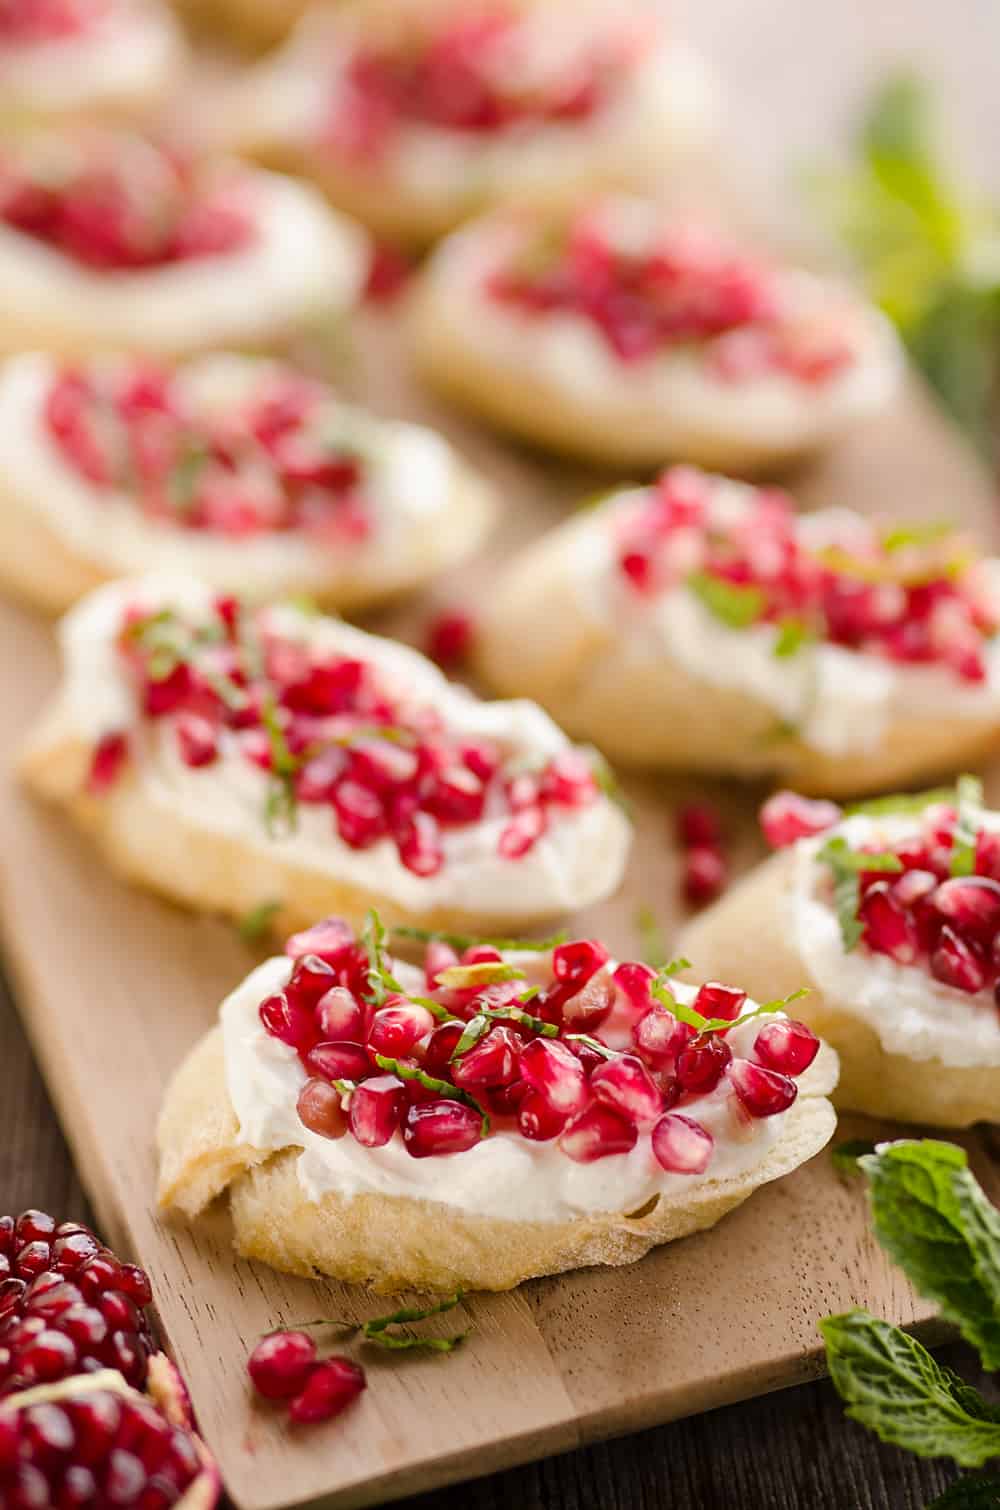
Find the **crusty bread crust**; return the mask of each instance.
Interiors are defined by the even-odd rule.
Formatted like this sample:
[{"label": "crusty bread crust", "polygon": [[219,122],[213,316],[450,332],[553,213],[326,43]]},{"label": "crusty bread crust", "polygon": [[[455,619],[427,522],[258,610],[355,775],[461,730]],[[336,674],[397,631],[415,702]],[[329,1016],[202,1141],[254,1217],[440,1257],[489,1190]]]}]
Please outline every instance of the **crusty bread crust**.
[{"label": "crusty bread crust", "polygon": [[654,1246],[709,1227],[764,1184],[784,1176],[818,1152],[831,1138],[836,1118],[826,1096],[836,1079],[836,1057],[826,1048],[799,1083],[800,1095],[784,1122],[782,1135],[755,1169],[736,1178],[700,1181],[692,1193],[657,1197],[638,1214],[612,1213],[552,1223],[508,1221],[466,1215],[446,1205],[406,1197],[366,1194],[347,1199],[330,1193],[315,1203],[305,1198],[296,1174],[297,1150],[289,1149],[267,1157],[241,1145],[225,1085],[221,1029],[216,1027],[187,1057],[167,1089],[157,1135],[161,1164],[159,1202],[191,1218],[228,1185],[236,1249],[245,1257],[262,1260],[279,1269],[309,1276],[319,1272],[389,1293],[411,1287],[432,1291],[509,1289],[530,1278],[588,1265],[622,1265],[639,1259]]},{"label": "crusty bread crust", "polygon": [[[434,527],[412,531],[412,551],[405,559],[393,560],[378,553],[363,553],[348,570],[335,552],[316,545],[307,572],[289,572],[277,566],[264,576],[258,571],[251,581],[240,571],[240,542],[233,540],[225,568],[226,580],[211,581],[221,591],[233,591],[250,600],[267,601],[302,594],[339,613],[369,609],[416,588],[464,558],[480,543],[494,515],[489,488],[472,470],[462,469],[441,512],[434,518]],[[0,586],[31,606],[51,614],[62,613],[89,592],[116,576],[157,569],[156,559],[116,570],[110,557],[100,560],[81,555],[50,523],[41,509],[0,477]],[[194,557],[191,572],[204,577]]]},{"label": "crusty bread crust", "polygon": [[979,761],[1000,746],[1000,713],[984,720],[909,717],[892,724],[878,749],[835,758],[807,746],[799,738],[779,732],[776,712],[737,688],[711,686],[695,680],[667,655],[628,653],[611,619],[601,624],[588,610],[573,573],[575,540],[592,526],[582,513],[527,548],[499,577],[483,610],[475,647],[478,669],[494,690],[533,697],[570,735],[593,742],[618,764],[640,767],[695,770],[749,778],[776,776],[805,793],[847,796],[902,788]]},{"label": "crusty bread crust", "polygon": [[690,960],[699,981],[709,977],[738,980],[751,996],[763,991],[776,998],[808,985],[810,993],[795,1004],[794,1012],[839,1053],[841,1073],[833,1099],[838,1108],[901,1121],[956,1128],[1000,1117],[1000,1069],[993,1067],[950,1067],[937,1060],[915,1060],[885,1051],[873,1026],[829,1003],[810,977],[808,960],[797,951],[789,928],[788,897],[793,871],[793,855],[788,850],[774,855],[683,929],[677,948]]}]

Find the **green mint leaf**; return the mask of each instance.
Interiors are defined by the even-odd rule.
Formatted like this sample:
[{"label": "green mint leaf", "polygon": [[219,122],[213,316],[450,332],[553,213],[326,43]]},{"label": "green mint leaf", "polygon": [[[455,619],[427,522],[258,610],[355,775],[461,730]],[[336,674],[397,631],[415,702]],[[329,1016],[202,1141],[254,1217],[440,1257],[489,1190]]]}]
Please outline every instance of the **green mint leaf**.
[{"label": "green mint leaf", "polygon": [[298,809],[295,781],[298,763],[289,748],[284,731],[278,716],[277,706],[272,692],[268,689],[261,701],[261,720],[269,740],[271,764],[264,814],[267,831],[273,835],[281,827],[293,832],[297,825]]},{"label": "green mint leaf", "polygon": [[875,1146],[870,1140],[856,1139],[858,1140],[846,1140],[830,1148],[832,1162],[839,1174],[854,1175],[862,1173],[857,1159],[874,1152]]},{"label": "green mint leaf", "polygon": [[449,1060],[450,1064],[464,1056],[467,1052],[478,1044],[490,1028],[490,1019],[484,1014],[478,1014],[467,1022],[461,1035],[457,1042]]},{"label": "green mint leaf", "polygon": [[966,774],[959,777],[957,783],[957,814],[953,837],[950,864],[950,875],[959,877],[973,874],[975,869],[976,838],[982,815],[983,795],[982,782],[976,777]]},{"label": "green mint leaf", "polygon": [[[515,1003],[506,1004],[493,1008],[480,1003],[479,1011],[492,1020],[509,1020],[516,1021],[542,1036],[551,1037],[558,1037],[559,1029],[558,1025],[532,1015]],[[519,1000],[526,1001],[531,1000],[533,995],[537,994],[540,988],[534,987]]]},{"label": "green mint leaf", "polygon": [[658,972],[659,977],[663,979],[669,979],[691,968],[691,961],[682,956],[669,960]]},{"label": "green mint leaf", "polygon": [[439,971],[436,978],[439,985],[447,989],[476,989],[524,978],[524,970],[503,961],[484,961],[471,964],[449,966]]},{"label": "green mint leaf", "polygon": [[248,943],[257,942],[267,934],[276,913],[281,910],[283,903],[279,900],[266,900],[248,910],[239,920],[237,926],[241,937]]},{"label": "green mint leaf", "polygon": [[912,546],[921,546],[935,543],[955,533],[955,525],[947,521],[938,521],[932,523],[897,526],[884,532],[881,537],[882,548],[889,553]]},{"label": "green mint leaf", "polygon": [[171,507],[178,512],[185,513],[192,507],[205,469],[210,460],[210,453],[199,439],[192,438],[186,445],[167,480],[166,497]]},{"label": "green mint leaf", "polygon": [[590,1035],[579,1033],[565,1034],[566,1040],[580,1043],[601,1056],[604,1060],[613,1060],[619,1056],[619,1051],[612,1050],[604,1043]]},{"label": "green mint leaf", "polygon": [[469,1336],[469,1330],[443,1337],[422,1337],[407,1333],[397,1333],[383,1332],[371,1334],[363,1330],[363,1341],[390,1350],[421,1350],[442,1353],[451,1353]]},{"label": "green mint leaf", "polygon": [[818,852],[817,859],[829,866],[833,877],[834,902],[845,951],[850,953],[861,939],[863,929],[858,916],[860,901],[860,876],[862,872],[872,871],[889,873],[901,871],[903,867],[898,857],[888,852],[872,853],[851,850],[845,837],[838,835],[828,839]]},{"label": "green mint leaf", "polygon": [[790,658],[795,655],[807,644],[816,639],[815,634],[803,620],[790,616],[780,620],[772,654],[779,659]]},{"label": "green mint leaf", "polygon": [[372,907],[367,914],[358,939],[366,953],[368,960],[367,979],[369,996],[376,1007],[380,1007],[391,993],[403,993],[401,985],[388,970],[384,958],[386,931],[376,910]]},{"label": "green mint leaf", "polygon": [[744,629],[760,618],[764,606],[764,595],[757,587],[734,584],[703,571],[695,571],[686,578],[687,585],[714,617],[731,629]]},{"label": "green mint leaf", "polygon": [[[654,1000],[671,1013],[679,1020],[696,1029],[699,1034],[728,1031],[739,1023],[759,1016],[772,1014],[783,1011],[790,1003],[808,994],[808,988],[802,986],[784,998],[760,1004],[750,1011],[741,1013],[739,1017],[734,1019],[706,1018],[692,1006],[678,1000],[666,984],[663,971],[649,987]],[[688,968],[688,961],[681,961],[681,968]]]},{"label": "green mint leaf", "polygon": [[445,1098],[461,1102],[475,1111],[481,1120],[481,1135],[484,1139],[489,1135],[491,1124],[489,1115],[476,1099],[463,1089],[454,1085],[450,1082],[431,1076],[418,1067],[407,1062],[376,1053],[375,1058],[377,1065],[388,1073],[392,1073],[402,1080],[416,1082]]},{"label": "green mint leaf", "polygon": [[919,815],[929,806],[939,804],[954,804],[958,798],[954,787],[928,789],[922,792],[894,794],[865,801],[847,806],[844,811],[847,816],[899,816]]},{"label": "green mint leaf", "polygon": [[969,1170],[965,1152],[955,1144],[934,1140],[902,1140],[885,1146],[859,1161],[868,1178],[875,1231],[880,1243],[905,1272],[918,1291],[938,1303],[943,1317],[957,1325],[964,1338],[977,1349],[987,1370],[1000,1369],[1000,1215]]},{"label": "green mint leaf", "polygon": [[927,1510],[1000,1510],[1000,1477],[994,1476],[971,1475],[961,1477],[925,1508]]},{"label": "green mint leaf", "polygon": [[643,961],[653,969],[660,970],[667,964],[669,956],[663,931],[651,907],[645,903],[637,908],[635,925],[640,941],[640,950]]},{"label": "green mint leaf", "polygon": [[502,952],[548,952],[569,940],[569,933],[565,930],[541,939],[497,938],[484,938],[471,935],[433,930],[410,926],[394,925],[391,930],[393,936],[425,943],[435,941],[443,942],[459,952],[483,943]]},{"label": "green mint leaf", "polygon": [[936,1361],[915,1338],[862,1310],[856,1310],[823,1319],[819,1325],[826,1347],[828,1367],[835,1386],[847,1405],[847,1415],[876,1433],[882,1441],[908,1449],[923,1457],[950,1457],[963,1466],[978,1467],[1000,1454],[1000,1412],[993,1411],[977,1392]]},{"label": "green mint leaf", "polygon": [[366,1336],[370,1337],[394,1325],[415,1323],[437,1315],[446,1313],[458,1306],[464,1297],[463,1290],[457,1290],[451,1295],[425,1308],[403,1308],[383,1316],[374,1318],[364,1323],[361,1329]]}]

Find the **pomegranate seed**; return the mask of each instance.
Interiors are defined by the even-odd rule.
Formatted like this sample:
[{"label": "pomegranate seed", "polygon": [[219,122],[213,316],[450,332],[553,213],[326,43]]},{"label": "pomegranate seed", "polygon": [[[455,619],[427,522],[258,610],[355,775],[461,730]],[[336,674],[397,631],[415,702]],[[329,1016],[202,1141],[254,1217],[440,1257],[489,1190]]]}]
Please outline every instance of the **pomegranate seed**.
[{"label": "pomegranate seed", "polygon": [[306,955],[313,955],[333,965],[338,964],[344,955],[355,943],[354,930],[340,917],[330,917],[289,938],[284,952],[294,960]]},{"label": "pomegranate seed", "polygon": [[432,990],[437,986],[440,972],[457,964],[459,960],[457,952],[450,946],[442,941],[432,939],[427,946],[424,965],[427,987]]},{"label": "pomegranate seed", "polygon": [[584,986],[609,959],[608,951],[600,944],[592,940],[580,940],[558,945],[552,952],[552,966],[555,979],[560,982],[571,983],[578,988]]},{"label": "pomegranate seed", "polygon": [[62,1378],[73,1371],[78,1361],[77,1350],[71,1339],[59,1331],[48,1329],[39,1333],[20,1354],[19,1372],[27,1384],[39,1384]]},{"label": "pomegranate seed", "polygon": [[668,1112],[659,1119],[651,1133],[651,1142],[654,1155],[663,1169],[671,1173],[702,1174],[710,1163],[714,1147],[714,1140],[711,1134],[695,1120],[679,1113]]},{"label": "pomegranate seed", "polygon": [[359,1143],[367,1147],[379,1147],[388,1143],[400,1124],[407,1099],[404,1083],[395,1076],[387,1074],[370,1078],[357,1086],[351,1095],[348,1115],[351,1132]]},{"label": "pomegranate seed", "polygon": [[906,870],[890,883],[890,892],[893,899],[899,906],[905,909],[917,908],[920,903],[926,900],[939,884],[937,876],[932,872],[918,868]]},{"label": "pomegranate seed", "polygon": [[685,1091],[707,1093],[715,1089],[724,1071],[732,1058],[732,1052],[725,1040],[717,1032],[695,1036],[677,1055],[675,1069],[676,1077]]},{"label": "pomegranate seed", "polygon": [[404,1142],[408,1152],[415,1158],[454,1154],[468,1150],[480,1141],[482,1136],[481,1118],[472,1108],[460,1102],[449,1099],[437,1099],[411,1105],[407,1111],[403,1129]]},{"label": "pomegranate seed", "polygon": [[747,993],[739,989],[716,982],[707,982],[699,987],[693,1003],[694,1010],[707,1019],[715,1018],[733,1020],[738,1018],[747,999]]},{"label": "pomegranate seed", "polygon": [[444,669],[452,669],[466,662],[471,651],[474,634],[474,624],[470,615],[463,612],[448,612],[440,615],[431,622],[427,634],[426,651],[429,657]]},{"label": "pomegranate seed", "polygon": [[527,1044],[520,1055],[520,1074],[529,1086],[545,1098],[553,1109],[567,1118],[583,1110],[589,1096],[583,1068],[578,1060],[567,1046],[558,1040],[538,1038]]},{"label": "pomegranate seed", "polygon": [[298,1424],[316,1424],[336,1417],[358,1397],[366,1385],[365,1373],[361,1366],[344,1357],[334,1356],[315,1364],[302,1389],[292,1401],[289,1411],[291,1419]]},{"label": "pomegranate seed", "polygon": [[677,812],[675,822],[678,841],[683,848],[705,847],[715,849],[720,848],[722,837],[721,825],[717,811],[706,803],[694,802],[683,805]]},{"label": "pomegranate seed", "polygon": [[633,1039],[642,1058],[655,1068],[663,1068],[695,1037],[695,1030],[688,1025],[681,1023],[668,1009],[655,1004],[633,1027]]},{"label": "pomegranate seed", "polygon": [[686,900],[695,905],[700,905],[714,900],[724,889],[728,876],[727,864],[723,855],[716,849],[704,846],[696,846],[687,851],[683,864],[683,889]]},{"label": "pomegranate seed", "polygon": [[599,791],[595,778],[592,763],[584,752],[576,749],[568,749],[554,757],[543,773],[539,793],[542,802],[577,808],[587,805],[595,799]]},{"label": "pomegranate seed", "polygon": [[129,744],[127,735],[119,732],[104,734],[98,741],[94,749],[87,781],[87,791],[92,795],[101,796],[114,785],[127,761],[129,753]]},{"label": "pomegranate seed", "polygon": [[193,713],[183,714],[178,720],[176,727],[178,745],[182,760],[189,766],[197,768],[211,764],[218,757],[218,738],[216,729],[209,719]]},{"label": "pomegranate seed", "polygon": [[518,1110],[518,1126],[522,1135],[532,1141],[548,1141],[558,1136],[566,1125],[567,1117],[552,1107],[551,1103],[536,1090],[528,1089],[521,1101]]},{"label": "pomegranate seed", "polygon": [[766,801],[760,812],[760,824],[766,841],[773,848],[778,849],[787,847],[799,840],[820,834],[838,823],[843,816],[840,808],[830,801],[806,799],[791,791],[780,791]]},{"label": "pomegranate seed", "polygon": [[996,881],[980,875],[946,880],[939,885],[930,900],[931,908],[961,937],[968,936],[983,944],[990,943],[1000,927],[1000,884]]},{"label": "pomegranate seed", "polygon": [[744,1059],[734,1058],[728,1068],[729,1078],[740,1101],[750,1115],[761,1118],[781,1113],[791,1106],[797,1095],[797,1088],[793,1080],[787,1076]]},{"label": "pomegranate seed", "polygon": [[311,1078],[304,1085],[298,1095],[296,1107],[300,1120],[309,1131],[328,1139],[338,1139],[347,1131],[348,1119],[343,1109],[339,1092],[325,1079]]},{"label": "pomegranate seed", "polygon": [[561,1150],[576,1162],[587,1163],[612,1155],[629,1152],[638,1139],[635,1126],[609,1107],[595,1102],[582,1112],[561,1135],[559,1142]]},{"label": "pomegranate seed", "polygon": [[428,1009],[397,997],[393,1004],[386,1005],[375,1012],[368,1032],[368,1044],[371,1050],[393,1058],[405,1057],[419,1040],[433,1031],[436,1021]]},{"label": "pomegranate seed", "polygon": [[899,963],[908,964],[916,960],[919,944],[916,926],[911,916],[895,900],[888,882],[879,880],[865,891],[859,906],[859,917],[864,926],[864,939],[870,948],[890,956]]},{"label": "pomegranate seed", "polygon": [[303,1331],[275,1331],[264,1337],[253,1350],[248,1360],[247,1369],[257,1393],[268,1399],[285,1399],[302,1392],[316,1359],[316,1345]]},{"label": "pomegranate seed", "polygon": [[639,1058],[628,1054],[623,1054],[595,1068],[590,1083],[595,1097],[613,1107],[634,1124],[644,1124],[657,1118],[662,1110],[662,1095]]},{"label": "pomegranate seed", "polygon": [[651,987],[656,978],[656,972],[646,965],[638,962],[626,962],[616,967],[612,978],[620,997],[624,997],[629,1008],[636,1013],[646,1013],[652,1005]]},{"label": "pomegranate seed", "polygon": [[405,867],[418,875],[426,877],[438,873],[444,862],[444,854],[439,841],[437,823],[430,813],[416,812],[409,827],[399,841],[400,858]]},{"label": "pomegranate seed", "polygon": [[41,1211],[32,1209],[20,1214],[13,1228],[14,1245],[24,1245],[36,1242],[42,1242],[48,1244],[55,1234],[57,1224],[50,1215]]},{"label": "pomegranate seed", "polygon": [[516,813],[515,817],[505,826],[501,833],[498,846],[501,857],[506,860],[517,860],[530,851],[546,829],[547,822],[544,810],[540,805],[526,808]]},{"label": "pomegranate seed", "polygon": [[936,979],[959,990],[973,994],[983,989],[987,983],[986,966],[973,950],[948,926],[944,926],[939,936],[937,945],[930,957],[930,972]]},{"label": "pomegranate seed", "polygon": [[285,993],[278,993],[267,998],[260,1006],[259,1015],[262,1023],[269,1033],[280,1041],[303,1052],[307,1051],[317,1042],[317,1032],[313,1014],[306,1008],[290,1001]]},{"label": "pomegranate seed", "polygon": [[315,1024],[324,1041],[361,1043],[365,1035],[366,1013],[360,1002],[346,987],[336,986],[325,992],[317,1003],[315,1011]]},{"label": "pomegranate seed", "polygon": [[310,1009],[316,1006],[319,1000],[335,983],[335,975],[330,965],[317,956],[306,955],[299,958],[294,967],[285,990],[289,1002],[296,1006]]},{"label": "pomegranate seed", "polygon": [[358,1081],[370,1073],[371,1063],[366,1049],[359,1043],[346,1042],[321,1042],[313,1046],[303,1057],[303,1064],[309,1074],[331,1082],[338,1079]]},{"label": "pomegranate seed", "polygon": [[605,973],[590,979],[583,987],[562,1004],[560,1015],[561,1021],[567,1031],[591,1033],[608,1017],[614,1004],[615,988],[610,978]]},{"label": "pomegranate seed", "polygon": [[454,1084],[465,1087],[498,1087],[510,1084],[518,1075],[518,1061],[522,1046],[520,1038],[509,1028],[501,1025],[494,1028],[476,1045],[451,1066]]},{"label": "pomegranate seed", "polygon": [[332,793],[332,801],[336,816],[338,834],[353,849],[370,847],[387,832],[387,824],[381,801],[376,793],[352,780],[342,779],[335,786]]},{"label": "pomegranate seed", "polygon": [[464,1031],[464,1022],[450,1021],[438,1026],[431,1035],[423,1059],[423,1066],[427,1073],[440,1078],[450,1072],[452,1055]]},{"label": "pomegranate seed", "polygon": [[987,876],[995,880],[1000,880],[1000,833],[983,828],[979,830],[976,840],[975,869],[977,874]]},{"label": "pomegranate seed", "polygon": [[754,1050],[759,1061],[769,1068],[787,1075],[796,1076],[804,1072],[814,1060],[819,1048],[819,1040],[809,1027],[800,1021],[778,1019],[767,1024],[759,1031],[755,1040]]}]

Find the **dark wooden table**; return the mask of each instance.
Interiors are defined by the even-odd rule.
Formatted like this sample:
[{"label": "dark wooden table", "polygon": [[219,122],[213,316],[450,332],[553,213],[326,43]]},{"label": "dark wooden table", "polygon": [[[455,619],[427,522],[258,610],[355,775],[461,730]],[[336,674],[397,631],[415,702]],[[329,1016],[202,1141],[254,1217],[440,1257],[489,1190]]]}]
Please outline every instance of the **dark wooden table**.
[{"label": "dark wooden table", "polygon": [[[875,5],[829,6],[822,0],[675,0],[670,9],[712,56],[726,86],[731,116],[762,185],[780,189],[782,169],[831,150],[863,90],[893,62],[914,64],[937,85],[947,126],[974,174],[1000,195],[1000,93],[996,89],[996,60],[1000,55],[1000,11],[991,0],[881,0]],[[948,1464],[922,1462],[883,1446],[845,1418],[832,1387],[820,1382],[405,1502],[407,1510],[634,1510],[717,1510],[919,1510],[957,1475]],[[86,1201],[9,996],[0,988],[0,1213],[38,1205],[63,1217],[87,1217]],[[975,1380],[975,1359],[957,1344],[942,1351],[942,1359]],[[59,948],[58,919],[53,919],[52,948]]]}]

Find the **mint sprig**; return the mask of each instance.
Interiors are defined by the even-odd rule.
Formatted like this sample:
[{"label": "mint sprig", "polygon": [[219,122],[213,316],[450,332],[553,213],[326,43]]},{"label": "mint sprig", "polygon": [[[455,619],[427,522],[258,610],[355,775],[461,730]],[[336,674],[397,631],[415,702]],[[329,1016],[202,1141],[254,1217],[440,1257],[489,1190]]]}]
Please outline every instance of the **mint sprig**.
[{"label": "mint sprig", "polygon": [[950,874],[954,877],[968,876],[975,872],[976,840],[982,816],[983,796],[982,782],[974,776],[964,774],[958,778],[956,787],[957,797],[957,814],[953,836],[950,863]]},{"label": "mint sprig", "polygon": [[[661,972],[649,988],[654,1000],[671,1013],[679,1020],[692,1027],[700,1034],[728,1031],[741,1023],[763,1015],[770,1015],[783,1011],[793,1002],[808,994],[808,987],[801,987],[783,998],[760,1004],[750,1011],[741,1013],[738,1018],[706,1018],[692,1006],[679,1001],[670,990],[666,982],[666,972]],[[689,961],[673,962],[681,968],[689,968]]]},{"label": "mint sprig", "polygon": [[931,805],[942,804],[953,804],[957,799],[956,789],[952,786],[925,790],[917,793],[897,793],[849,805],[845,809],[846,816],[903,816],[918,815]]},{"label": "mint sprig", "polygon": [[860,1309],[822,1319],[819,1325],[826,1347],[828,1364],[833,1382],[847,1405],[847,1415],[876,1433],[882,1441],[902,1447],[925,1457],[949,1456],[962,1466],[979,1467],[1000,1454],[1000,1413],[950,1370],[940,1365],[918,1341],[899,1329]]},{"label": "mint sprig", "polygon": [[471,1094],[450,1082],[432,1076],[412,1063],[380,1054],[374,1054],[375,1062],[382,1069],[405,1081],[415,1082],[445,1098],[461,1102],[475,1111],[481,1120],[481,1137],[489,1136],[491,1125],[489,1114]]},{"label": "mint sprig", "polygon": [[237,926],[240,935],[245,942],[252,943],[259,941],[267,934],[275,916],[283,907],[283,902],[277,899],[264,901],[247,910],[238,921]]},{"label": "mint sprig", "polygon": [[331,1327],[345,1334],[359,1335],[362,1342],[392,1350],[423,1350],[450,1354],[469,1334],[469,1330],[443,1337],[418,1335],[407,1331],[395,1331],[394,1328],[421,1322],[454,1309],[464,1298],[463,1291],[458,1290],[453,1294],[425,1308],[409,1307],[359,1323],[331,1318],[324,1318],[294,1323],[296,1330]]},{"label": "mint sprig", "polygon": [[1000,1503],[1000,1477],[993,1475],[963,1476],[953,1483],[927,1506],[927,1510],[996,1510]]},{"label": "mint sprig", "polygon": [[793,616],[788,616],[779,621],[777,634],[772,651],[775,658],[784,659],[793,657],[807,644],[816,639],[815,633],[805,621]]},{"label": "mint sprig", "polygon": [[860,877],[863,872],[897,873],[904,869],[898,857],[888,852],[870,852],[852,850],[842,834],[829,838],[818,852],[817,859],[832,871],[835,908],[845,951],[850,953],[861,939],[863,928],[859,918],[860,894]]},{"label": "mint sprig", "polygon": [[752,586],[731,583],[704,571],[694,571],[686,579],[686,584],[711,614],[728,628],[743,629],[758,621],[764,609],[764,596],[760,589]]},{"label": "mint sprig", "polygon": [[861,1174],[859,1159],[874,1152],[874,1144],[869,1140],[857,1139],[844,1141],[830,1148],[831,1160],[838,1173],[849,1175]]},{"label": "mint sprig", "polygon": [[376,909],[371,908],[366,915],[359,937],[359,941],[366,954],[368,962],[366,977],[369,998],[377,1008],[382,1006],[389,994],[405,994],[400,983],[389,970],[385,962],[386,930]]}]

